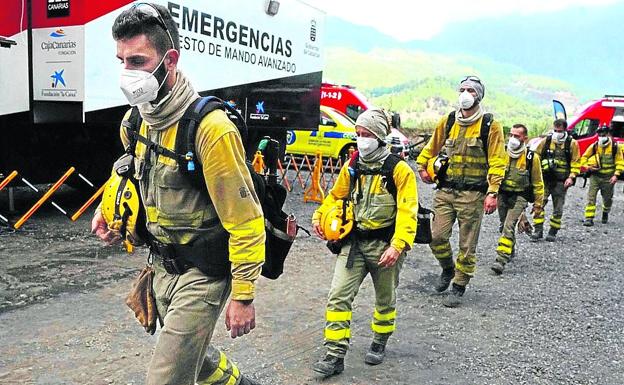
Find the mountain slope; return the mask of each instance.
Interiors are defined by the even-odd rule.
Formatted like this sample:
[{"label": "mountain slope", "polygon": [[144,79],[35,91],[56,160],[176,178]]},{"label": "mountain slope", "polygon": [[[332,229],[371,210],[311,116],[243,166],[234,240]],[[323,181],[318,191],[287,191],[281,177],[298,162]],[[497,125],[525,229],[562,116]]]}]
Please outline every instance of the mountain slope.
[{"label": "mountain slope", "polygon": [[326,80],[354,85],[370,98],[373,103],[401,113],[404,126],[426,130],[431,128],[439,118],[454,108],[457,100],[457,83],[464,74],[487,73],[487,78],[483,78],[486,85],[486,95],[483,103],[487,110],[493,112],[506,127],[515,123],[522,122],[530,126],[535,132],[544,130],[550,126],[552,119],[551,101],[553,97],[563,100],[566,104],[571,105],[578,103],[572,85],[558,80],[528,74],[518,67],[494,62],[490,60],[462,55],[445,55],[395,49],[375,49],[365,54],[345,48],[329,48],[327,52],[327,60],[324,76]]}]

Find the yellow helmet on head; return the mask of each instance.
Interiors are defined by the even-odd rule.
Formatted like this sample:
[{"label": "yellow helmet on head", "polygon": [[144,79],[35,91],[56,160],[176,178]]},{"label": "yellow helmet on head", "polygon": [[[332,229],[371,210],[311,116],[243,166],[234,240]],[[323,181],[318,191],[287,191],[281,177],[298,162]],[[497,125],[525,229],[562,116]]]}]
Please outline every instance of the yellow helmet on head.
[{"label": "yellow helmet on head", "polygon": [[352,201],[337,200],[334,205],[323,212],[320,219],[320,225],[327,240],[332,241],[337,241],[343,239],[349,234],[353,227],[354,222],[353,205]]},{"label": "yellow helmet on head", "polygon": [[114,171],[112,175],[106,183],[103,195],[101,208],[103,217],[107,224],[109,229],[119,233],[123,240],[128,242],[133,245],[137,245],[143,243],[145,235],[145,216],[142,210],[142,205],[138,190],[136,186],[131,179],[119,175]]}]

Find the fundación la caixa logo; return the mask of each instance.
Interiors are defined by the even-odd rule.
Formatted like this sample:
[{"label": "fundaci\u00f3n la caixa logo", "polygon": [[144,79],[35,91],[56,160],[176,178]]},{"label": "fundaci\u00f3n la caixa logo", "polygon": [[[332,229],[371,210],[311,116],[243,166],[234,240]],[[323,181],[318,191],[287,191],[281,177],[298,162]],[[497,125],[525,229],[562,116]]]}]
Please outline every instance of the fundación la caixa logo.
[{"label": "fundaci\u00f3n la caixa logo", "polygon": [[70,16],[70,0],[47,0],[47,18],[65,17]]},{"label": "fundaci\u00f3n la caixa logo", "polygon": [[59,84],[60,83],[63,87],[67,87],[63,76],[65,70],[61,69],[60,71],[54,71],[54,73],[50,76],[53,80],[52,81],[51,87],[54,88],[58,88]]}]

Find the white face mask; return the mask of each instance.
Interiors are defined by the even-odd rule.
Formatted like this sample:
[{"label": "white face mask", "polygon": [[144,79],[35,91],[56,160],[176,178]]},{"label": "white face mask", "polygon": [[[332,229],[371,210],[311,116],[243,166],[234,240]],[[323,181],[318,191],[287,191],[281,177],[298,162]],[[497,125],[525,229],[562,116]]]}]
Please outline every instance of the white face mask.
[{"label": "white face mask", "polygon": [[131,106],[134,106],[152,101],[156,99],[160,89],[165,82],[169,74],[168,70],[163,80],[160,84],[154,74],[161,66],[166,56],[166,53],[156,68],[151,72],[139,70],[122,69],[120,79],[120,87]]},{"label": "white face mask", "polygon": [[552,138],[558,142],[563,142],[565,139],[567,134],[564,130],[564,132],[557,132],[553,131]]},{"label": "white face mask", "polygon": [[523,143],[518,139],[514,137],[511,137],[508,142],[508,148],[512,151],[516,151],[520,149]]},{"label": "white face mask", "polygon": [[360,137],[359,135],[356,139],[358,150],[361,156],[365,157],[370,154],[378,148],[378,138]]},{"label": "white face mask", "polygon": [[466,91],[463,92],[459,94],[459,105],[461,109],[469,109],[474,106],[475,102],[475,98],[474,97],[470,92]]},{"label": "white face mask", "polygon": [[609,137],[607,136],[600,136],[599,135],[598,140],[599,145],[604,146],[609,143]]}]

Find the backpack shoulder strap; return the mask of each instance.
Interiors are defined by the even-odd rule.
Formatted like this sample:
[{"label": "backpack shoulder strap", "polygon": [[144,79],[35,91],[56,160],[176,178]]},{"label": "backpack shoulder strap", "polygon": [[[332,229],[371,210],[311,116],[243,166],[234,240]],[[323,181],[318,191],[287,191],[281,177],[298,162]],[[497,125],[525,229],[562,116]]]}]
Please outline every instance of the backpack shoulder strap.
[{"label": "backpack shoulder strap", "polygon": [[386,187],[396,200],[397,193],[397,189],[396,184],[393,177],[394,171],[396,167],[403,159],[399,155],[395,154],[390,154],[386,159],[383,164],[381,168],[381,173],[386,179]]},{"label": "backpack shoulder strap", "polygon": [[448,116],[447,119],[445,127],[445,138],[449,138],[448,137],[453,126],[455,122],[456,118],[455,114],[457,113],[455,111],[451,111]]},{"label": "backpack shoulder strap", "polygon": [[533,170],[532,169],[533,165],[534,153],[532,150],[528,149],[527,148],[526,159],[526,168],[529,174],[529,178]]},{"label": "backpack shoulder strap", "polygon": [[542,159],[545,159],[547,153],[550,148],[550,147],[552,140],[552,135],[548,135],[545,140],[544,146],[543,146],[541,154],[540,154]]},{"label": "backpack shoulder strap", "polygon": [[566,138],[565,145],[565,152],[568,164],[571,164],[571,145],[572,139],[570,135],[569,134]]},{"label": "backpack shoulder strap", "polygon": [[175,152],[184,158],[186,162],[186,166],[184,171],[193,172],[196,166],[199,166],[200,161],[196,154],[195,141],[197,130],[203,118],[211,112],[217,109],[222,109],[222,103],[219,99],[211,97],[200,97],[193,102],[187,109],[178,124],[175,145]]},{"label": "backpack shoulder strap", "polygon": [[129,140],[129,143],[125,150],[128,154],[134,154],[136,148],[137,140],[137,136],[139,133],[142,122],[142,118],[137,107],[135,105],[131,110],[130,114],[127,120],[123,120],[122,125],[126,130],[127,135]]},{"label": "backpack shoulder strap", "polygon": [[611,137],[612,145],[612,157],[614,163],[615,161],[616,156],[618,149],[618,143],[612,138]]},{"label": "backpack shoulder strap", "polygon": [[493,121],[493,115],[490,113],[485,113],[482,118],[480,130],[480,138],[481,138],[486,159],[488,155],[488,142],[491,125]]}]

